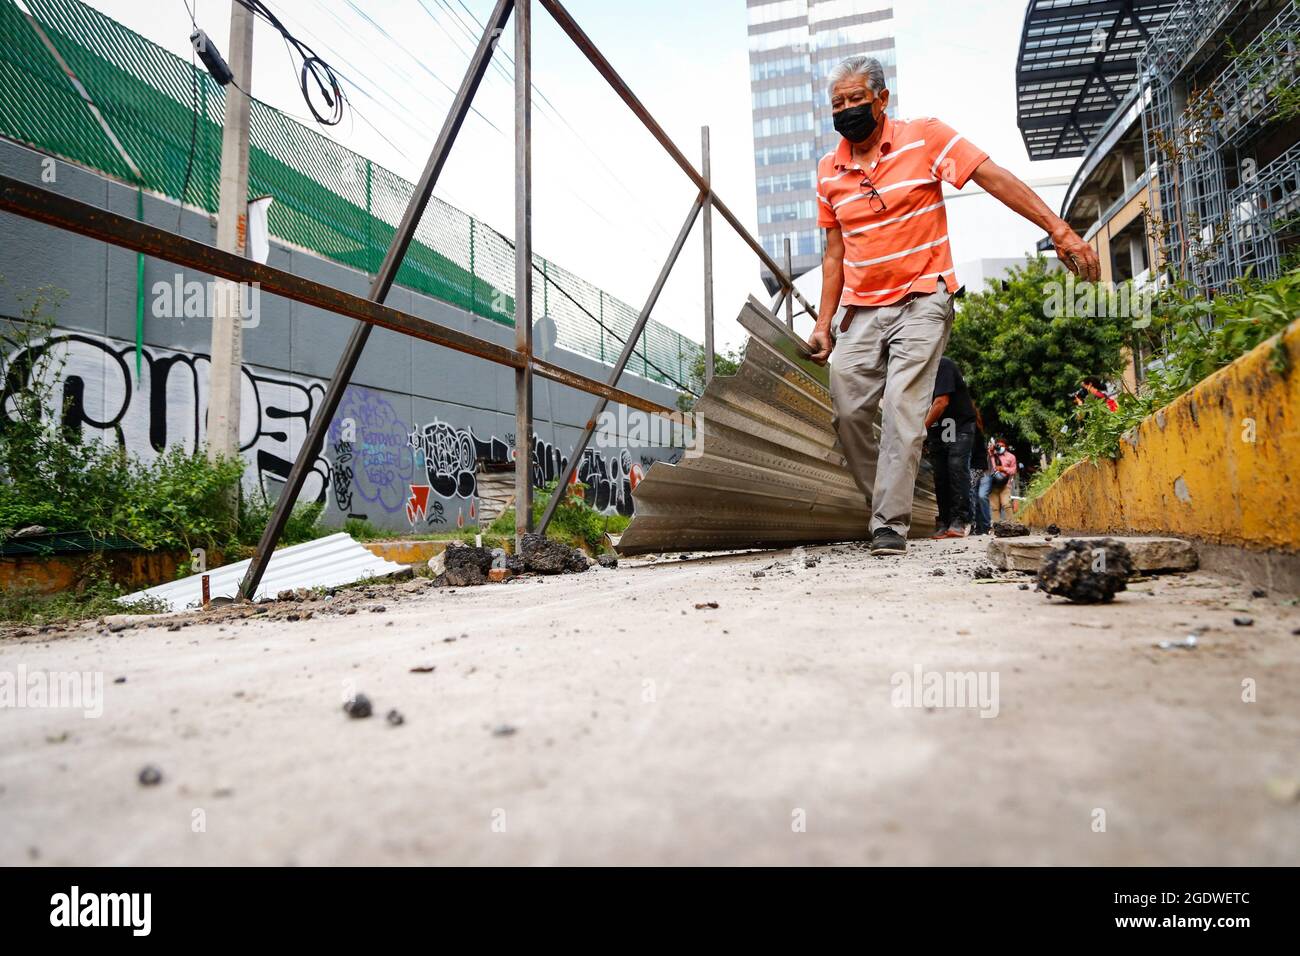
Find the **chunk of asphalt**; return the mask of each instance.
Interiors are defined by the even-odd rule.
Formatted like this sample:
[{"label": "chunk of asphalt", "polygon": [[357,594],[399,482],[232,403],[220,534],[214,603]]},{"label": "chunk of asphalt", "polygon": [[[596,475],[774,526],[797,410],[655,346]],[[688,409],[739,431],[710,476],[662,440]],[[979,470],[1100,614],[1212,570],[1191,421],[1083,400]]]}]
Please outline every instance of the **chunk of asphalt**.
[{"label": "chunk of asphalt", "polygon": [[1124,543],[1112,539],[1101,542],[1069,541],[1045,554],[1038,573],[1038,589],[1047,593],[1063,597],[1074,603],[1106,603],[1112,601],[1115,594],[1127,588],[1127,580],[1134,570],[1131,557]]},{"label": "chunk of asphalt", "polygon": [[998,538],[1027,536],[1030,532],[1026,526],[1017,522],[1005,522],[999,521],[992,524],[992,531],[994,536]]}]

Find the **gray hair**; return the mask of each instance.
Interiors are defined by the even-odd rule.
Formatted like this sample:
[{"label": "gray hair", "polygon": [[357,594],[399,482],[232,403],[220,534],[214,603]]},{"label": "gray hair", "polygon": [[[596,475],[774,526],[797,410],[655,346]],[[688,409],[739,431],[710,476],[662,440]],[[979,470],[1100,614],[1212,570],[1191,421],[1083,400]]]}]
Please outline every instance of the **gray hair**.
[{"label": "gray hair", "polygon": [[830,70],[827,80],[827,90],[832,90],[836,84],[853,76],[866,76],[869,89],[878,92],[886,89],[884,68],[878,59],[864,55],[854,55],[843,60]]}]

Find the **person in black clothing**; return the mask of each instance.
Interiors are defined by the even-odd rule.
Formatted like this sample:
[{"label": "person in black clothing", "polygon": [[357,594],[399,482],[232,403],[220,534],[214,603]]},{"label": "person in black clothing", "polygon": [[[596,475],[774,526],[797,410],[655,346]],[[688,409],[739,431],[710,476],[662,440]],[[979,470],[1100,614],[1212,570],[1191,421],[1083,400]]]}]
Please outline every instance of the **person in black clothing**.
[{"label": "person in black clothing", "polygon": [[932,403],[925,420],[930,460],[933,469],[939,516],[934,538],[965,538],[970,532],[970,461],[976,430],[976,414],[967,384],[956,364],[945,355],[940,361],[936,377]]}]

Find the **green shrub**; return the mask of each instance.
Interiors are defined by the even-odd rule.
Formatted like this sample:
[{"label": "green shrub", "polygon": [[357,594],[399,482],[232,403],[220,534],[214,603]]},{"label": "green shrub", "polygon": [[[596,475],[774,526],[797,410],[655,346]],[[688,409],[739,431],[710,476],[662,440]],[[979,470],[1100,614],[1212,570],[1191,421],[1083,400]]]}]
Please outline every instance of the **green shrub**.
[{"label": "green shrub", "polygon": [[[740,351],[734,349],[724,352],[715,352],[714,363],[714,375],[719,376],[731,376],[737,373],[743,357]],[[687,380],[696,388],[703,390],[705,373],[705,356],[702,350],[693,357]],[[684,392],[679,394],[676,403],[679,410],[686,412],[693,410],[696,397]]]},{"label": "green shrub", "polygon": [[1059,301],[1068,273],[1049,268],[1048,260],[1041,254],[1022,267],[1012,267],[998,284],[982,292],[969,292],[960,302],[945,353],[957,363],[982,414],[988,435],[1001,434],[1013,447],[1060,448],[1062,431],[1074,408],[1072,396],[1086,375],[1111,380],[1122,370],[1127,321],[1107,314],[1099,297],[1083,298],[1090,287],[1081,281],[1072,286],[1081,297],[1067,309],[1051,309],[1048,304]]},{"label": "green shrub", "polygon": [[96,537],[120,536],[146,549],[220,547],[234,535],[235,518],[231,504],[243,470],[242,461],[208,462],[204,455],[171,448],[150,464],[128,454],[114,443],[87,436],[64,424],[66,409],[58,402],[64,376],[61,356],[42,347],[55,327],[50,314],[62,297],[57,290],[42,289],[19,297],[24,303],[22,318],[9,323],[0,338],[7,353],[26,356],[25,363],[8,369],[9,402],[0,418],[0,541],[19,528],[38,523],[51,531],[85,531]]},{"label": "green shrub", "polygon": [[[26,363],[8,369],[9,402],[0,418],[0,542],[20,528],[39,524],[53,532],[86,532],[97,538],[121,537],[147,550],[237,550],[239,542],[255,542],[266,522],[265,508],[235,508],[245,464],[239,459],[208,460],[204,452],[170,448],[148,463],[115,444],[64,426],[66,409],[60,404],[64,367],[60,354],[42,348],[54,330],[52,314],[63,296],[58,290],[45,288],[18,296],[24,305],[21,317],[0,330],[0,342],[7,353],[27,356]],[[296,510],[289,527],[292,540],[309,540],[321,506],[308,506],[314,510]]]}]

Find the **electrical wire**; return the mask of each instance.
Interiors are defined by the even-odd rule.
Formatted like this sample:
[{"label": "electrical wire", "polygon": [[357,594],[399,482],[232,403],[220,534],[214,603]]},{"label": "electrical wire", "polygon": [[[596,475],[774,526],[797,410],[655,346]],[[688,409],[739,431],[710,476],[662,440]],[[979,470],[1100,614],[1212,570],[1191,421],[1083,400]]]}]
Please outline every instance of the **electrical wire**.
[{"label": "electrical wire", "polygon": [[[433,78],[455,97],[458,91],[431,69],[427,65],[424,60],[417,56],[408,49],[377,22],[350,0],[345,0],[346,5],[412,60],[426,73]],[[505,135],[492,121],[471,105],[471,110],[484,122],[501,135]]]},{"label": "electrical wire", "polygon": [[[327,126],[337,125],[342,118],[344,104],[394,150],[409,161],[409,157],[367,118],[346,95],[339,81],[340,76],[382,109],[398,116],[353,78],[331,67],[308,45],[295,37],[262,0],[235,0],[280,32],[292,60],[295,51],[303,60],[300,83],[304,98],[317,122]],[[456,91],[371,17],[350,0],[344,0],[349,8],[455,96]],[[544,93],[533,84],[533,90],[555,116],[602,165],[614,180],[631,195],[631,191],[614,174]],[[545,279],[576,307],[621,345],[625,340],[583,305],[554,277],[544,274]],[[309,94],[308,76],[314,78],[322,96],[333,111],[328,118],[322,117]],[[681,390],[694,395],[692,390],[640,352],[633,351],[644,363]],[[460,53],[465,51],[442,23],[420,0],[420,6],[448,37]],[[505,134],[472,105],[471,111],[504,139]],[[614,225],[607,217],[579,195],[580,201],[610,225]],[[489,225],[487,227],[513,249],[514,242]],[[493,61],[493,65],[512,84],[512,74]],[[328,6],[321,5],[342,27],[347,28]],[[476,17],[461,3],[473,21],[482,29]],[[455,22],[469,32],[457,15]],[[513,58],[505,53],[507,59],[513,68]],[[252,95],[235,84],[247,97]],[[454,16],[455,11],[443,4]],[[535,262],[532,268],[541,271]],[[390,62],[388,68],[397,72]],[[470,34],[476,45],[478,40]]]},{"label": "electrical wire", "polygon": [[[299,84],[304,100],[317,123],[324,126],[333,126],[341,123],[347,98],[333,68],[308,45],[294,36],[262,0],[234,0],[256,16],[261,18],[280,33],[290,51],[291,63],[295,52],[301,60],[299,75]],[[328,108],[325,113],[320,110],[312,96],[309,80],[314,81],[318,92]]]},{"label": "electrical wire", "polygon": [[[371,17],[362,11],[353,3],[348,0],[348,4],[368,25],[410,58],[415,59],[418,65],[442,84],[447,89],[452,89],[449,85],[426,67],[385,29]],[[595,216],[611,229],[617,230],[623,228],[577,190],[565,183],[564,187],[577,203],[585,207]],[[406,88],[416,91],[420,90],[420,84],[411,81],[409,75],[402,73],[391,61],[385,60],[386,67],[394,74],[401,77]],[[510,142],[511,138],[481,113],[477,108],[471,105],[471,111],[486,123],[503,141]],[[409,124],[415,122],[410,110],[404,110],[400,114],[386,107],[370,96],[379,106],[403,123]],[[348,25],[326,5],[317,0],[312,1],[327,13],[345,30],[353,33],[355,28]],[[460,51],[464,52],[444,26],[430,10],[421,3],[421,8],[448,37]],[[650,227],[654,231],[667,236],[662,226],[648,217],[643,215],[643,225]],[[635,240],[645,255],[655,254],[639,238]],[[615,182],[631,196],[636,198],[621,180],[613,176]],[[354,79],[341,72],[342,76],[354,85],[358,85]],[[513,84],[513,78],[506,72],[503,77],[508,83]],[[501,71],[500,65],[493,60],[493,64]],[[475,46],[478,42],[478,38],[474,38]],[[437,108],[442,109],[438,104],[434,104]],[[423,127],[432,131],[432,127]],[[380,132],[381,137],[388,141]],[[374,124],[367,124],[374,128]],[[431,102],[426,95],[425,99]]]}]

